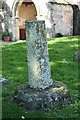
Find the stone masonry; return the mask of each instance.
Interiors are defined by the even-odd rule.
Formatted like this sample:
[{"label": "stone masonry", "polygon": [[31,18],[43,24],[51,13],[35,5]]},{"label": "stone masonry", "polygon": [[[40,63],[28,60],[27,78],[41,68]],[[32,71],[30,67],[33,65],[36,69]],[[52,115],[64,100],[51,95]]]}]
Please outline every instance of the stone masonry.
[{"label": "stone masonry", "polygon": [[[73,18],[72,20],[73,16],[73,10],[71,6],[72,5],[64,5],[60,4],[62,5],[58,4],[52,4],[52,9],[50,10],[51,12],[51,17],[52,27],[52,31],[53,35],[52,33],[53,36],[51,37],[56,37],[54,36],[58,33],[60,33],[65,36],[71,36],[73,33]],[[66,25],[66,29],[65,27]]]}]

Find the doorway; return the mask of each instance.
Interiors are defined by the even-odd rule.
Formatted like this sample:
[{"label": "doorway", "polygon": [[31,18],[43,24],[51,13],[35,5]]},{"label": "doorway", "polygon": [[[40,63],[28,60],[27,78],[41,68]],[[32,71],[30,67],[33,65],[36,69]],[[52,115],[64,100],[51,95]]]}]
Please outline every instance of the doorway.
[{"label": "doorway", "polygon": [[22,3],[19,8],[18,12],[19,20],[19,39],[22,40],[26,40],[25,29],[25,21],[27,20],[28,21],[33,20],[37,20],[36,15],[37,17],[37,13],[35,5],[33,2],[22,2]]},{"label": "doorway", "polygon": [[26,38],[25,29],[20,29],[19,34],[20,32],[20,40],[26,40]]}]

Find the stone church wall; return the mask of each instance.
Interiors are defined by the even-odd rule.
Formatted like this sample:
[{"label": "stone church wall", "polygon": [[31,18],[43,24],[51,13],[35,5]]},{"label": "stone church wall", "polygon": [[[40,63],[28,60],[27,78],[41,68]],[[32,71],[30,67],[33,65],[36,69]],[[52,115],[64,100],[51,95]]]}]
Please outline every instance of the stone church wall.
[{"label": "stone church wall", "polygon": [[5,31],[6,28],[9,28],[8,24],[9,25],[10,24],[10,20],[12,16],[12,14],[10,8],[7,3],[3,0],[0,0],[0,34]]},{"label": "stone church wall", "polygon": [[4,14],[2,6],[3,5],[3,1],[0,0],[0,34],[4,31],[3,28],[4,30],[3,22],[4,18]]},{"label": "stone church wall", "polygon": [[71,5],[64,5],[58,4],[54,4],[52,5],[51,14],[51,19],[53,32],[53,36],[51,37],[55,37],[55,34],[60,32],[61,33],[65,36],[71,36],[73,31],[73,10]]}]

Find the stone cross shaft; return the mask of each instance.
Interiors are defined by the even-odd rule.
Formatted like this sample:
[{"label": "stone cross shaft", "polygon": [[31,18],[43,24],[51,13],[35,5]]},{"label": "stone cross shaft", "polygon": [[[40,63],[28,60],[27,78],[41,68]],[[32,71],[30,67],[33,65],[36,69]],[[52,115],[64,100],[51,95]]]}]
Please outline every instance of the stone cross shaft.
[{"label": "stone cross shaft", "polygon": [[48,51],[47,40],[46,36],[45,23],[44,21],[26,21],[25,26],[26,24],[26,36],[27,52],[28,68],[28,72],[29,78],[28,85],[29,83],[30,87],[38,89],[44,89],[48,87],[53,84],[53,80],[51,78],[50,66],[49,61]]}]

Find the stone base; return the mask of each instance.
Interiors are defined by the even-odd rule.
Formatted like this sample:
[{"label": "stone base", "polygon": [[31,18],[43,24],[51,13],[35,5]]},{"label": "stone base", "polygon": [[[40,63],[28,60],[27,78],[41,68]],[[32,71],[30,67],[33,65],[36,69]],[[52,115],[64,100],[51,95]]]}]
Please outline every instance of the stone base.
[{"label": "stone base", "polygon": [[46,90],[37,90],[33,88],[30,88],[28,84],[21,85],[20,88],[19,86],[15,93],[14,100],[14,102],[18,103],[20,105],[25,106],[26,109],[30,111],[35,110],[46,110],[48,108],[53,108],[59,105],[63,104],[63,102],[67,102],[67,103],[72,100],[68,90],[66,86],[62,83],[58,81],[54,81],[52,86],[49,86],[51,87],[44,89]]}]

